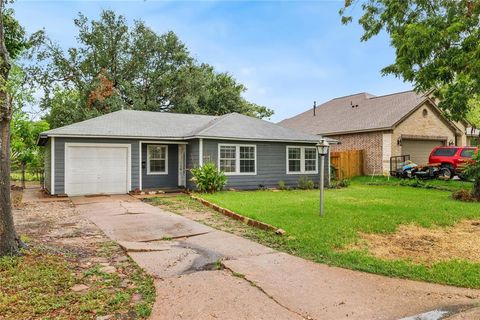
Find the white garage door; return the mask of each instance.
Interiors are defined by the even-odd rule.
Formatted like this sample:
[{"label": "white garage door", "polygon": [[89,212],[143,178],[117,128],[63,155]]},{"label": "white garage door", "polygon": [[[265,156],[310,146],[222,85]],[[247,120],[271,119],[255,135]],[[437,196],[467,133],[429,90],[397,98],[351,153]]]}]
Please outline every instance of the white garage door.
[{"label": "white garage door", "polygon": [[410,159],[415,163],[421,165],[427,164],[429,156],[431,152],[435,147],[444,145],[444,142],[439,140],[418,140],[402,139],[402,155],[410,155]]},{"label": "white garage door", "polygon": [[65,161],[65,192],[69,195],[116,194],[123,194],[129,192],[130,176],[130,145],[106,144],[66,144]]}]

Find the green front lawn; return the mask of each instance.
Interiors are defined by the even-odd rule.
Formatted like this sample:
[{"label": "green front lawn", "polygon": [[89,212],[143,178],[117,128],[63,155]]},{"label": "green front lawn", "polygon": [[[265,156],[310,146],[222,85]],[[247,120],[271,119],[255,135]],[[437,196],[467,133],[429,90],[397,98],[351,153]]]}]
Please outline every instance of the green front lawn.
[{"label": "green front lawn", "polygon": [[347,189],[326,190],[325,217],[319,218],[319,190],[305,191],[282,191],[278,192],[268,191],[222,192],[214,194],[202,194],[201,197],[246,216],[274,225],[287,231],[287,236],[264,235],[258,240],[287,252],[319,262],[359,270],[396,277],[416,279],[459,286],[480,288],[480,264],[465,261],[453,260],[434,263],[428,266],[405,260],[383,260],[370,254],[365,250],[347,249],[360,240],[359,232],[368,233],[393,233],[400,224],[417,224],[423,227],[442,226],[450,226],[463,219],[480,219],[480,204],[459,202],[451,199],[451,192],[432,189],[415,188],[395,185],[366,185],[367,178],[355,179]]},{"label": "green front lawn", "polygon": [[411,186],[425,188],[430,189],[434,189],[452,191],[456,191],[462,189],[472,189],[473,183],[468,181],[456,180],[429,180],[407,179],[401,179],[392,177],[376,176],[361,176],[352,178],[351,182],[355,184],[376,185],[405,186]]}]

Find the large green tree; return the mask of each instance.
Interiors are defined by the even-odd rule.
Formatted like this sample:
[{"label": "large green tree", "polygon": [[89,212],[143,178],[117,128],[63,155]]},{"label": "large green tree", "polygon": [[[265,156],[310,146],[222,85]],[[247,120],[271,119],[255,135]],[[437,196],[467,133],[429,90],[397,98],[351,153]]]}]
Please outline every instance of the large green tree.
[{"label": "large green tree", "polygon": [[27,45],[27,41],[24,30],[13,17],[13,12],[5,8],[5,0],[0,0],[0,256],[8,254],[17,254],[19,249],[22,244],[15,231],[11,207],[10,190],[10,125],[13,113],[13,102],[14,96],[10,89],[12,88],[10,76],[11,64],[11,59],[15,59]]},{"label": "large green tree", "polygon": [[[81,14],[73,21],[78,30],[77,38],[78,46],[64,50],[46,37],[40,50],[31,51],[37,63],[29,67],[45,93],[41,106],[50,113],[48,118],[53,128],[62,125],[124,108],[142,110],[223,115],[229,112],[237,112],[259,117],[270,117],[273,112],[265,107],[248,102],[241,95],[247,89],[229,74],[216,72],[210,65],[199,63],[192,57],[186,47],[172,31],[159,35],[141,21],[136,21],[133,26],[129,26],[125,18],[110,10],[102,11],[99,19],[91,21]],[[60,107],[57,102],[68,98],[69,107]],[[71,104],[75,99],[79,103],[75,107]]]},{"label": "large green tree", "polygon": [[434,95],[440,99],[439,106],[454,120],[465,119],[472,105],[469,101],[480,100],[480,0],[401,0],[345,0],[344,8],[340,11],[344,24],[352,21],[352,11],[356,5],[361,4],[362,13],[358,21],[364,30],[361,40],[365,42],[383,31],[387,32],[391,40],[391,46],[396,50],[396,57],[393,63],[381,70],[383,74],[392,74],[413,83],[417,91],[426,92],[432,91]]}]

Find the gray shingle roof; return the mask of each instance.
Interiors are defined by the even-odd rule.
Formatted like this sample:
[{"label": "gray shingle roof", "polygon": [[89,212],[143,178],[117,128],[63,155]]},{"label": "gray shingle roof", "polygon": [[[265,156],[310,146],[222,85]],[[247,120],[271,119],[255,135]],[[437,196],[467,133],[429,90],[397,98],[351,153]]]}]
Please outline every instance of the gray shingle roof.
[{"label": "gray shingle roof", "polygon": [[193,115],[126,110],[122,110],[94,118],[44,132],[41,135],[53,136],[51,135],[94,136],[140,137],[148,138],[146,137],[179,138],[191,135],[200,127],[207,125],[219,117],[200,115]]},{"label": "gray shingle roof", "polygon": [[185,139],[199,137],[243,139],[248,140],[299,141],[314,142],[319,140],[318,136],[313,135],[285,127],[266,121],[236,113],[227,114],[222,116],[213,116],[169,113],[126,110],[122,110],[63,127],[54,129],[41,133],[40,137],[57,136],[110,137],[121,137],[163,139]]},{"label": "gray shingle roof", "polygon": [[338,133],[375,130],[380,129],[391,128],[399,121],[427,98],[425,95],[418,94],[413,91],[408,91],[382,96],[376,96],[366,93],[362,93],[333,99],[317,107],[316,112],[316,116],[313,116],[313,110],[311,109],[291,118],[283,120],[279,124],[283,126],[300,130],[313,134],[331,134]]},{"label": "gray shingle roof", "polygon": [[269,140],[292,141],[318,141],[320,137],[285,127],[264,120],[235,113],[231,113],[221,117],[202,130],[199,131],[194,135],[204,137],[219,137],[254,140],[260,140],[264,139]]}]

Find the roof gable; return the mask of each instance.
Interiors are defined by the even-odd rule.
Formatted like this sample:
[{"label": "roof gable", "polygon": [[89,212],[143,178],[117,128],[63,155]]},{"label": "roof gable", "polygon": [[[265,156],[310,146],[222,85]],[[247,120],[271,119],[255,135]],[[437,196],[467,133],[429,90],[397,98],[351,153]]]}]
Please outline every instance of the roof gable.
[{"label": "roof gable", "polygon": [[366,131],[372,131],[391,128],[428,98],[421,94],[418,94],[413,91],[403,92],[381,96],[376,96],[366,93],[362,93],[333,99],[317,107],[315,117],[311,109],[294,117],[281,121],[279,124],[284,126],[301,130],[314,134],[329,134],[353,132]]}]

